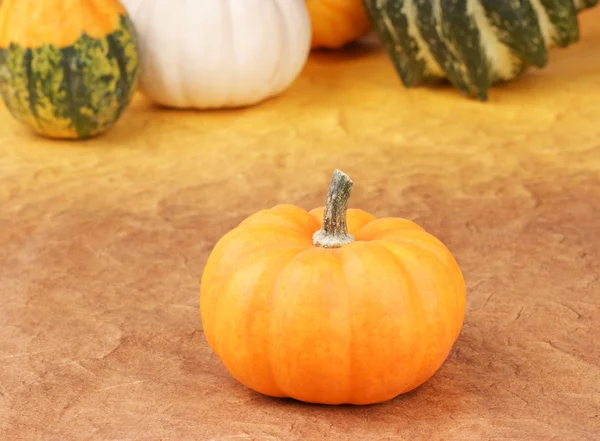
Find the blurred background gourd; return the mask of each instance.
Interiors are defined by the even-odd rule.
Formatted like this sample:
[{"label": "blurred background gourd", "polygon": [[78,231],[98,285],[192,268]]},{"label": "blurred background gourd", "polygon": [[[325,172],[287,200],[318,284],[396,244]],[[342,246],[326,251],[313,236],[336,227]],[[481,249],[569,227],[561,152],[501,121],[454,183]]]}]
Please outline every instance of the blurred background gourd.
[{"label": "blurred background gourd", "polygon": [[490,86],[499,82],[513,80],[531,66],[542,68],[547,64],[550,49],[557,46],[566,47],[579,40],[578,13],[597,4],[599,0],[528,0],[514,1],[478,0],[466,1],[362,0],[375,29],[387,49],[404,84],[409,87],[447,78],[460,92],[486,101]]},{"label": "blurred background gourd", "polygon": [[84,139],[100,134],[114,125],[128,105],[137,87],[138,75],[138,56],[136,34],[123,6],[118,0],[3,0],[0,7],[0,93],[5,104],[15,118],[38,133],[51,138]]},{"label": "blurred background gourd", "polygon": [[140,91],[154,102],[167,107],[204,109],[249,106],[275,96],[287,89],[300,73],[308,56],[311,40],[311,23],[305,3],[300,0],[123,0],[138,32],[141,58]]},{"label": "blurred background gourd", "polygon": [[355,41],[368,33],[371,29],[371,24],[362,3],[362,0],[306,0],[312,24],[312,48],[327,49],[338,49],[346,45]]}]

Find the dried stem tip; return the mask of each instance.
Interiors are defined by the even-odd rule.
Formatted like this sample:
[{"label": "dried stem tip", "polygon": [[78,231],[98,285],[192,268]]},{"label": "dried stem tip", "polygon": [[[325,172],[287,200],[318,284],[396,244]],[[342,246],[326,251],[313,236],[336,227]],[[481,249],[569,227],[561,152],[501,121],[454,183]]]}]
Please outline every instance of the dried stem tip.
[{"label": "dried stem tip", "polygon": [[325,248],[338,248],[355,241],[354,237],[348,233],[346,222],[346,214],[349,200],[353,186],[353,182],[348,175],[339,170],[335,170],[333,176],[330,186],[325,205],[322,228],[313,234],[313,245]]}]

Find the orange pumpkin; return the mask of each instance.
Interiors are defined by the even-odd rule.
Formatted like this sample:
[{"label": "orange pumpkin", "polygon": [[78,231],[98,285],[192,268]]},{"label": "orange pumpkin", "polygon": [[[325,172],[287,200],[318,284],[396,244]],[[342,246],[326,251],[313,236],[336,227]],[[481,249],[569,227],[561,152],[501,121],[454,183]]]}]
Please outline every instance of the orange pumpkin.
[{"label": "orange pumpkin", "polygon": [[441,367],[459,334],[465,311],[465,286],[462,274],[450,251],[436,238],[411,221],[398,218],[379,218],[359,209],[346,209],[353,182],[345,174],[336,170],[325,207],[308,212],[294,205],[281,205],[254,214],[220,239],[208,259],[201,279],[200,298],[204,332],[210,346],[234,378],[251,389],[275,397],[290,397],[301,401],[326,404],[369,404],[385,401],[421,385]]},{"label": "orange pumpkin", "polygon": [[306,0],[306,4],[310,15],[312,26],[312,48],[318,48],[337,49],[360,38],[368,33],[372,27],[361,0]]}]

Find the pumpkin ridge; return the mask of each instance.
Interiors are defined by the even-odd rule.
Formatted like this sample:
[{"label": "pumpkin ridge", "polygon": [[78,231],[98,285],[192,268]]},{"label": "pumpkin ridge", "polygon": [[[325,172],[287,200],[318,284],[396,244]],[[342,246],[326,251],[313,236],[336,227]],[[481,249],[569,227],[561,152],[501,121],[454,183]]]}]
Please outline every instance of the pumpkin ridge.
[{"label": "pumpkin ridge", "polygon": [[[224,364],[231,373],[231,367],[228,362],[226,354],[231,354],[231,348],[225,346],[226,340],[231,335],[217,332],[220,320],[227,320],[229,316],[229,309],[222,303],[227,299],[233,299],[245,294],[250,296],[249,301],[242,306],[238,303],[237,308],[243,307],[245,313],[240,315],[245,317],[241,323],[236,321],[237,328],[230,332],[244,330],[244,339],[238,340],[236,344],[248,347],[252,346],[245,337],[254,334],[251,329],[255,322],[251,312],[255,306],[260,291],[268,283],[272,285],[274,279],[273,274],[279,274],[280,270],[286,263],[286,256],[273,261],[270,257],[272,249],[260,249],[237,262],[230,272],[222,278],[223,282],[215,287],[219,292],[211,308],[211,313],[213,317],[211,335],[215,353],[220,357],[225,354]],[[257,261],[260,262],[258,273],[251,288],[241,294],[236,290],[230,291],[229,283],[238,283],[240,279],[245,279],[239,274],[244,274],[250,268],[256,270]],[[265,364],[271,376],[272,382],[278,392],[270,391],[271,396],[288,396],[283,389],[278,385],[269,359]],[[235,374],[236,379],[249,387],[256,387],[256,384],[250,384]],[[270,351],[270,334],[264,346],[265,351]],[[296,256],[290,251],[290,260]],[[267,314],[272,316],[272,307]],[[221,340],[217,337],[221,335]],[[253,359],[252,354],[249,358]]]},{"label": "pumpkin ridge", "polygon": [[[267,250],[287,248],[298,248],[298,250],[306,251],[313,248],[302,244],[288,243],[289,244],[274,243],[267,243],[262,246],[258,246],[254,249],[244,254],[236,259],[236,265],[242,262],[246,259],[257,253]],[[238,238],[234,235],[232,235],[227,237],[223,236],[224,241],[220,243],[224,249],[221,254],[225,255],[233,246],[235,249],[235,242]],[[226,266],[227,270],[218,274],[219,278],[224,278],[226,274],[232,271]],[[260,245],[260,242],[252,241],[252,240],[247,243]],[[238,234],[247,234],[247,232],[238,230]],[[272,229],[272,226],[268,226],[268,229]],[[230,241],[234,239],[234,243]]]},{"label": "pumpkin ridge", "polygon": [[[300,207],[295,205],[285,204],[281,204],[276,206],[272,209],[274,212],[282,214],[286,218],[295,225],[305,230],[310,230],[311,234],[313,234],[320,227],[319,223],[315,221],[314,217],[306,210]],[[305,221],[311,225],[303,225]],[[295,213],[289,212],[290,209],[295,211]],[[302,216],[302,226],[300,220],[300,216]]]},{"label": "pumpkin ridge", "polygon": [[[425,234],[417,235],[411,238],[410,236],[403,238],[387,238],[377,239],[381,242],[388,242],[406,247],[410,247],[417,248],[425,254],[431,255],[434,259],[438,261],[441,267],[448,271],[454,268],[458,268],[458,264],[445,245],[438,239],[425,231]],[[440,256],[438,250],[445,250],[444,254],[445,254],[449,261],[443,260]],[[462,272],[459,272],[462,278]]]},{"label": "pumpkin ridge", "polygon": [[[416,249],[429,256],[431,263],[423,266],[421,259],[414,258],[422,267],[424,271],[433,274],[440,274],[440,271],[435,271],[443,268],[444,280],[451,282],[455,281],[455,272],[450,269],[438,256],[435,252],[422,247],[415,243],[410,243],[401,245],[405,250],[411,248]],[[459,308],[459,296],[456,283],[451,283],[453,294],[452,298],[448,301],[448,296],[439,296],[445,300],[443,306],[436,308],[438,317],[441,313],[441,320],[447,321],[444,312],[450,307],[454,309],[453,319],[453,323],[456,323],[457,315],[461,315],[461,308]],[[390,241],[381,241],[382,246],[392,253],[407,275],[410,279],[416,292],[416,284],[411,272],[406,269],[406,264],[397,256],[393,250],[394,247],[400,245],[399,243]],[[447,353],[443,360],[439,360],[439,365],[434,365],[433,369],[429,369],[429,375],[420,378],[418,374],[405,392],[407,392],[421,385],[437,371],[448,355]],[[417,295],[417,302],[420,306],[422,315],[421,320],[426,321],[431,327],[431,320],[428,320],[429,316],[425,311],[420,300]],[[425,350],[420,367],[416,371],[421,373],[427,371],[424,370],[425,364],[431,354]],[[453,329],[452,330],[450,349],[458,337],[459,332]],[[411,253],[397,253],[405,257],[415,255]],[[438,267],[431,271],[429,267],[432,263]],[[462,323],[456,328],[460,331]]]},{"label": "pumpkin ridge", "polygon": [[[367,248],[373,252],[379,252],[382,250],[374,251],[379,248],[377,244],[370,241],[368,242],[358,241],[348,244],[339,250],[345,285],[348,292],[348,314],[352,317],[356,315],[356,310],[360,306],[354,306],[352,299],[358,295],[353,290],[352,278],[355,276],[355,269],[350,267],[349,261],[361,261],[360,255],[363,249]],[[355,405],[363,405],[365,400],[360,396],[365,394],[362,385],[354,380],[356,365],[353,361],[357,356],[357,345],[356,340],[353,336],[356,328],[356,335],[360,334],[362,330],[359,326],[355,325],[352,319],[348,320],[349,327],[348,331],[349,341],[349,355],[348,377],[347,381],[349,388],[349,393],[346,402]],[[395,273],[390,277],[398,277]],[[362,265],[368,267],[363,261]]]},{"label": "pumpkin ridge", "polygon": [[[453,283],[452,285],[454,288],[455,308],[456,314],[462,314],[462,307],[459,307],[459,302],[463,295],[458,290],[458,286],[464,286],[464,277],[455,259],[444,244],[432,235],[428,234],[427,235],[428,242],[414,240],[390,241],[405,246],[410,246],[418,248],[431,255],[434,259],[438,261],[441,267],[452,274],[451,281],[460,283]],[[439,249],[441,248],[447,250],[444,254],[445,254],[449,261],[444,261],[435,250],[424,245],[426,243]],[[458,332],[460,332],[460,325],[458,328]],[[455,340],[458,336],[458,333],[455,337]],[[460,276],[460,280],[456,278]],[[453,271],[457,269],[459,271]]]},{"label": "pumpkin ridge", "polygon": [[[273,330],[273,323],[272,319],[269,323],[269,344],[268,349],[269,365],[271,369],[271,373],[274,383],[281,392],[287,397],[293,398],[289,390],[281,385],[281,383],[278,378],[273,367],[275,365],[273,352],[273,335],[276,333]],[[271,309],[276,295],[278,285],[281,283],[282,274],[284,274],[287,268],[292,265],[294,261],[298,259],[306,253],[315,250],[312,247],[301,251],[295,255],[288,261],[279,267],[279,271],[270,288]]]},{"label": "pumpkin ridge", "polygon": [[[306,240],[306,246],[312,246],[312,238],[306,236],[307,232],[299,227],[293,229],[288,225],[284,225],[273,223],[264,222],[266,223],[262,223],[248,224],[238,228],[239,230],[247,233],[246,229],[247,230],[268,230],[270,231],[275,230],[279,230],[278,232],[283,238],[290,237],[291,233],[294,233],[299,238]],[[290,241],[287,245],[295,244],[295,242]],[[269,244],[265,244],[265,246],[270,246]]]},{"label": "pumpkin ridge", "polygon": [[[435,257],[445,269],[449,269],[449,265],[452,266],[458,265],[454,259],[449,253],[446,246],[438,239],[424,230],[424,234],[416,234],[412,237],[407,235],[400,238],[388,237],[384,237],[376,240],[392,242],[391,243],[398,245],[419,247],[424,253],[434,255]],[[454,260],[448,263],[440,257],[440,250],[444,250],[443,254],[450,258],[450,257]]]},{"label": "pumpkin ridge", "polygon": [[[386,366],[385,370],[397,370],[402,371],[402,375],[397,377],[393,380],[394,388],[390,383],[384,396],[378,394],[376,402],[388,400],[404,392],[417,377],[410,378],[411,382],[406,381],[405,371],[408,363],[412,363],[410,372],[416,370],[412,367],[415,351],[424,351],[420,342],[423,329],[417,318],[421,312],[411,308],[421,308],[414,280],[409,274],[405,266],[400,264],[391,251],[386,248],[381,241],[371,241],[369,242],[356,242],[341,248],[342,260],[362,261],[363,270],[367,275],[371,272],[369,267],[373,257],[381,261],[385,271],[377,270],[377,283],[396,287],[386,293],[387,295],[379,299],[387,304],[383,311],[384,317],[377,318],[377,323],[382,325],[385,330],[381,336],[386,342],[386,350],[390,356],[386,361],[382,358],[383,364],[379,364],[379,368]],[[351,404],[369,404],[373,398],[365,396],[365,385],[357,384],[357,391],[360,396],[354,395]],[[399,325],[393,317],[399,315],[405,315],[402,321],[407,321],[413,322],[403,332],[399,329],[391,330]],[[357,270],[345,266],[345,279],[350,287],[354,286],[353,282]],[[370,297],[372,293],[363,293],[362,299]],[[361,312],[355,309],[352,313],[359,317]],[[360,351],[351,353],[354,358],[360,355]],[[370,257],[366,260],[362,260],[366,251]],[[350,288],[349,297],[356,296]],[[353,328],[361,333],[362,328]],[[388,324],[384,324],[387,319],[391,320]],[[367,282],[375,282],[375,278]],[[363,369],[365,364],[361,362]]]},{"label": "pumpkin ridge", "polygon": [[[280,267],[276,278],[272,286],[273,294],[273,302],[277,303],[278,293],[282,286],[289,286],[289,282],[285,282],[284,278],[288,273],[292,267],[297,266],[303,268],[302,261],[306,259],[307,254],[314,254],[329,258],[329,263],[334,262],[338,265],[340,279],[346,283],[342,273],[343,267],[340,259],[335,255],[340,253],[342,249],[328,249],[317,247],[312,247],[301,251]],[[274,377],[277,384],[287,396],[296,400],[318,403],[322,401],[317,397],[313,396],[312,400],[308,400],[306,396],[302,397],[302,392],[298,395],[298,389],[292,390],[282,385],[274,371]],[[271,366],[275,366],[277,361],[275,357],[277,351],[274,348],[273,343],[270,348],[269,357]],[[269,329],[270,335],[279,335],[271,328]],[[331,253],[335,253],[332,257]],[[272,327],[274,323],[272,320]],[[335,404],[330,402],[329,404]]]},{"label": "pumpkin ridge", "polygon": [[[342,271],[344,275],[344,279],[345,288],[348,293],[348,312],[352,318],[355,314],[355,307],[351,301],[356,295],[353,291],[351,282],[355,272],[348,268],[348,255],[361,256],[361,248],[374,249],[379,248],[378,244],[373,241],[366,241],[358,240],[336,250],[331,250],[339,253],[342,266]],[[349,327],[348,331],[349,339],[349,354],[348,377],[349,393],[346,402],[350,404],[361,405],[365,404],[355,392],[364,393],[364,391],[360,391],[361,385],[353,381],[354,373],[356,366],[354,362],[356,355],[356,342],[353,336],[353,320],[348,321]],[[355,259],[361,261],[359,256]],[[397,276],[394,273],[391,277]],[[364,261],[362,264],[365,265]]]},{"label": "pumpkin ridge", "polygon": [[[290,397],[289,393],[279,382],[274,369],[272,344],[274,331],[272,330],[273,324],[272,326],[273,321],[269,320],[268,339],[269,342],[267,346],[268,354],[268,363],[270,375],[273,382],[277,389],[286,397]],[[286,267],[301,254],[309,250],[303,250],[294,255],[286,262],[281,262],[281,264],[278,268],[277,274],[270,286],[269,294],[271,313],[273,310],[273,302],[276,292],[276,288],[280,279],[280,276]]]},{"label": "pumpkin ridge", "polygon": [[[303,240],[297,242],[291,241],[287,243],[281,242],[290,236],[289,228],[284,226],[267,224],[253,225],[251,224],[246,226],[235,228],[226,233],[216,244],[211,254],[217,251],[225,253],[235,249],[240,249],[238,242],[241,238],[249,237],[250,239],[244,241],[244,246],[250,246],[259,249],[277,247],[294,246],[310,248],[312,247],[310,240],[298,234],[296,239],[300,238]],[[274,230],[278,230],[274,240],[272,235],[268,235],[269,241],[264,241],[262,237],[257,238],[258,232],[270,232]]]},{"label": "pumpkin ridge", "polygon": [[[352,331],[352,320],[348,319],[348,353],[350,354],[348,362],[348,379],[347,377],[348,391],[346,401],[351,403],[357,401],[353,396],[353,392],[355,389],[353,381],[353,373],[355,369],[354,356],[356,343]],[[353,305],[352,301],[353,295],[348,295],[348,313],[351,317],[353,313]],[[351,290],[347,278],[343,277],[345,291],[350,292]],[[342,259],[341,263],[342,267],[341,270],[343,274],[345,274],[344,263]]]},{"label": "pumpkin ridge", "polygon": [[[391,242],[407,244],[411,244],[417,246],[431,253],[435,254],[439,260],[439,253],[435,251],[438,250],[443,249],[445,255],[449,255],[446,250],[446,246],[438,239],[436,237],[425,231],[423,233],[412,236],[409,234],[397,240],[391,239]],[[443,262],[445,267],[448,263]]]},{"label": "pumpkin ridge", "polygon": [[306,234],[306,230],[300,226],[296,224],[289,220],[289,225],[284,225],[273,222],[269,222],[265,220],[266,221],[262,221],[254,223],[249,223],[239,228],[244,229],[251,227],[265,227],[272,228],[274,227],[292,229],[301,234]]},{"label": "pumpkin ridge", "polygon": [[[208,285],[209,280],[201,280],[201,284],[200,303],[205,303],[207,294],[212,298],[212,305],[202,308],[203,310],[210,309],[212,318],[210,324],[206,323],[208,330],[205,328],[206,337],[215,335],[214,330],[214,324],[217,314],[214,312],[218,310],[216,305],[220,296],[211,293],[221,290],[226,282],[227,284],[234,272],[246,261],[252,258],[257,254],[279,248],[294,248],[295,245],[276,245],[267,247],[259,247],[249,252],[242,257],[236,259],[235,265],[226,266],[224,271],[222,266],[219,272],[213,274],[209,273],[211,280],[210,292],[206,292],[204,287]],[[227,242],[223,242],[227,252],[232,246]],[[215,353],[219,354],[218,347],[215,345]],[[209,258],[204,269],[211,263]],[[299,249],[303,249],[300,245],[296,245]],[[206,319],[206,317],[203,313],[203,318]]]},{"label": "pumpkin ridge", "polygon": [[[358,229],[354,233],[357,240],[366,241],[370,241],[375,239],[364,239],[363,235],[367,232],[369,228],[375,228],[375,231],[370,234],[376,236],[386,232],[399,230],[408,232],[417,231],[425,231],[422,227],[410,220],[405,218],[383,217],[381,218],[377,218],[365,224]],[[385,221],[394,221],[390,224],[385,226]],[[384,224],[383,229],[382,227],[376,228],[378,224]]]},{"label": "pumpkin ridge", "polygon": [[[242,221],[237,228],[243,228],[254,225],[270,225],[290,227],[304,235],[309,233],[312,235],[319,227],[314,218],[307,212],[299,207],[290,205],[279,205],[269,209],[260,210]],[[294,209],[296,213],[285,210],[287,209]],[[307,225],[309,220],[312,225]],[[304,219],[300,219],[301,214]]]},{"label": "pumpkin ridge", "polygon": [[[412,305],[417,305],[419,313],[419,320],[426,322],[429,326],[430,322],[429,318],[425,312],[423,306],[418,295],[417,287],[414,278],[408,270],[405,264],[390,247],[393,244],[383,240],[372,241],[382,248],[382,250],[392,258],[410,289],[408,290]],[[421,353],[419,367],[417,370],[413,365],[411,370],[412,378],[405,388],[408,388],[415,383],[418,377],[418,372],[421,372],[426,359],[426,352],[424,349]],[[419,340],[422,340],[422,335],[419,335]]]}]

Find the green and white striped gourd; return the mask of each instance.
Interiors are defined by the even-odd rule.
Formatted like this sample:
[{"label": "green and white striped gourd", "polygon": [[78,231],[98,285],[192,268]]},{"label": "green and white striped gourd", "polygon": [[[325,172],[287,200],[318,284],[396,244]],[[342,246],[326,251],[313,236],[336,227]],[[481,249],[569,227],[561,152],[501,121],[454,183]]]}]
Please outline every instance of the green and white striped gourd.
[{"label": "green and white striped gourd", "polygon": [[485,101],[488,97],[488,89],[494,84],[514,79],[531,66],[541,68],[547,65],[549,48],[566,47],[579,40],[578,13],[597,4],[599,0],[362,0],[370,20],[393,61],[396,69],[406,87],[412,87],[439,80],[447,79],[464,94]]}]

